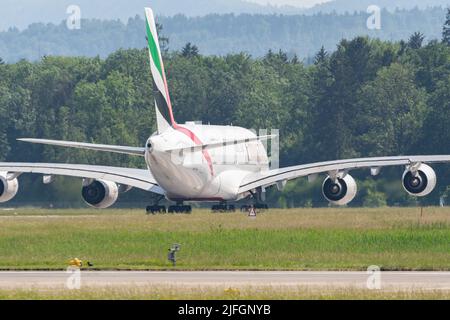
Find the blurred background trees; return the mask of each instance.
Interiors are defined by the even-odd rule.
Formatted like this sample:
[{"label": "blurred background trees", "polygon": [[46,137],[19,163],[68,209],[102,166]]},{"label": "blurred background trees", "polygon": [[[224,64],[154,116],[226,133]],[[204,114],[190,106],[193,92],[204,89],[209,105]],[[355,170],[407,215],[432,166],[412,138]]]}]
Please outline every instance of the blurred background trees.
[{"label": "blurred background trees", "polygon": [[[419,45],[421,34],[414,33],[408,45],[360,37],[341,41],[334,52],[321,48],[309,66],[283,51],[269,51],[259,59],[244,53],[219,56],[206,56],[193,44],[187,44],[182,51],[165,52],[165,61],[175,114],[178,121],[197,120],[213,124],[230,124],[256,129],[280,129],[281,166],[341,158],[409,154],[450,154],[450,47],[445,42],[433,41]],[[47,56],[36,62],[20,61],[13,64],[0,64],[0,161],[74,162],[146,168],[143,159],[125,156],[27,144],[15,141],[20,137],[48,138],[136,146],[141,146],[156,128],[147,50],[121,49],[104,58]],[[383,170],[379,177],[371,178],[367,172],[355,172],[361,190],[352,206],[410,205],[417,202],[401,190],[402,167]],[[23,190],[15,201],[20,203],[44,201],[60,204],[79,205],[79,180],[60,178],[51,186],[42,186],[39,176],[25,176],[21,178]],[[320,192],[321,180],[311,184],[301,179],[290,183],[284,192],[271,191],[268,196],[272,206],[327,206]],[[450,166],[437,166],[440,184],[432,196],[419,200],[426,204],[438,204],[440,196],[446,194],[450,173]],[[151,196],[136,190],[125,195],[121,202],[145,201]]]}]

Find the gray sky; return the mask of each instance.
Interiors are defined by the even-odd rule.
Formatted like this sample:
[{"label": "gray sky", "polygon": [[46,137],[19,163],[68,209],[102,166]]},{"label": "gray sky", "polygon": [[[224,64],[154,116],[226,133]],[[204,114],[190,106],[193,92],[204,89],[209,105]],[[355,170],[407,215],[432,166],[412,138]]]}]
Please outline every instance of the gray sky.
[{"label": "gray sky", "polygon": [[316,4],[326,2],[333,1],[331,0],[248,0],[246,1],[262,4],[266,4],[268,3],[272,5],[290,5],[302,7],[310,7]]}]

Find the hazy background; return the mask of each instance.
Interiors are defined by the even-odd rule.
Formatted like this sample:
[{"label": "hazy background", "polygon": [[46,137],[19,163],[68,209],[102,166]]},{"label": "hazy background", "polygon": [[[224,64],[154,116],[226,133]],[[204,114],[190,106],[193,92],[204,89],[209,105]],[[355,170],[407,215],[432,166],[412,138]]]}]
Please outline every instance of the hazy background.
[{"label": "hazy background", "polygon": [[[425,42],[440,38],[449,0],[336,0],[332,1],[314,0],[168,0],[109,0],[3,0],[0,16],[0,46],[0,57],[5,61],[11,63],[24,59],[35,61],[49,55],[105,57],[120,48],[145,48],[145,29],[142,15],[144,6],[151,6],[158,16],[157,21],[163,25],[163,35],[169,38],[168,51],[180,51],[189,41],[197,46],[201,54],[216,55],[244,52],[256,57],[264,56],[268,50],[277,51],[281,49],[291,57],[295,55],[307,63],[323,45],[327,51],[333,51],[341,39],[362,35],[389,41],[407,40],[412,33],[419,31],[425,35]],[[68,30],[66,23],[68,17],[67,8],[75,4],[81,8],[81,29]],[[381,30],[368,30],[366,22],[370,15],[366,9],[371,5],[378,5],[381,9]]]},{"label": "hazy background", "polygon": [[69,5],[79,5],[82,9],[83,18],[116,19],[121,19],[126,22],[128,18],[142,13],[143,6],[151,6],[160,15],[171,16],[177,14],[183,14],[187,16],[200,16],[213,13],[233,13],[238,14],[242,13],[283,14],[310,14],[320,12],[329,13],[335,11],[339,13],[358,11],[365,11],[369,5],[375,5],[392,10],[396,8],[403,8],[410,9],[415,7],[424,8],[431,6],[449,6],[450,0],[336,0],[332,1],[318,0],[196,0],[131,0],[125,1],[119,0],[2,0],[2,7],[0,13],[0,30],[4,30],[12,26],[22,29],[34,22],[50,22],[57,23],[67,18],[66,9]]}]

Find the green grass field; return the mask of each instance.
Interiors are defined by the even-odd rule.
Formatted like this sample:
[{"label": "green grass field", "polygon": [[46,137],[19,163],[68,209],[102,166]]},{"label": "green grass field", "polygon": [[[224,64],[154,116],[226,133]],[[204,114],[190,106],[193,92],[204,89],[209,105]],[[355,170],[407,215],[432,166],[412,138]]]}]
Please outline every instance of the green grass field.
[{"label": "green grass field", "polygon": [[29,269],[65,269],[68,259],[76,257],[93,262],[95,269],[144,269],[149,270],[174,269],[167,260],[167,250],[174,243],[181,243],[176,269],[201,270],[227,269],[284,270],[365,270],[370,265],[379,265],[385,270],[450,270],[450,209],[424,208],[422,217],[419,208],[381,208],[377,209],[319,209],[271,210],[253,219],[242,213],[226,214],[213,214],[205,210],[199,210],[190,215],[167,215],[147,216],[140,210],[36,210],[32,209],[0,210],[0,269],[6,270]]}]

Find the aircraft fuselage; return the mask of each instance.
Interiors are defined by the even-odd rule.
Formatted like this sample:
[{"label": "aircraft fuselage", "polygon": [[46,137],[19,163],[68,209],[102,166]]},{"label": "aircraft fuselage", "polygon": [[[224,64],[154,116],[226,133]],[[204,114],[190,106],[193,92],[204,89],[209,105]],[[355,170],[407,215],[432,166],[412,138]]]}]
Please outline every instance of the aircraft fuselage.
[{"label": "aircraft fuselage", "polygon": [[[238,195],[239,182],[250,173],[268,170],[269,164],[266,148],[261,140],[242,143],[228,143],[221,147],[199,149],[191,152],[182,151],[178,149],[204,144],[219,143],[226,141],[256,138],[256,133],[242,127],[203,125],[188,123],[183,125],[179,125],[159,135],[155,134],[148,139],[145,157],[148,167],[155,179],[162,188],[167,191],[166,198],[175,201],[220,201],[237,200],[247,195]],[[168,149],[175,149],[179,151],[166,151]]]}]

